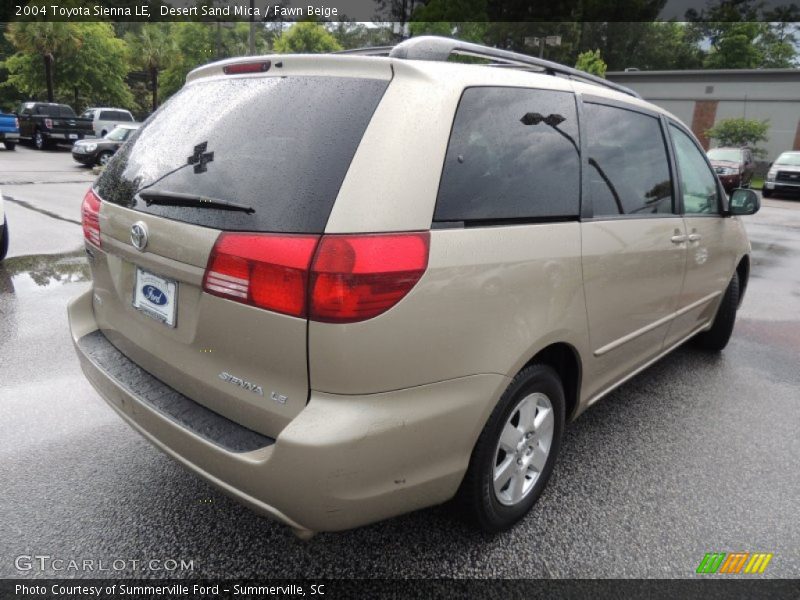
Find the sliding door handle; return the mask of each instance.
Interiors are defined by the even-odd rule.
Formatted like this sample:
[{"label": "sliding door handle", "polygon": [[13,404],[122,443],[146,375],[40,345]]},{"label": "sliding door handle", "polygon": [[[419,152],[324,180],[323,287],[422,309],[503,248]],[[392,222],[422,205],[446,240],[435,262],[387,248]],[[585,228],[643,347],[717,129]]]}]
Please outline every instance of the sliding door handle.
[{"label": "sliding door handle", "polygon": [[680,235],[673,235],[671,238],[671,242],[675,244],[679,244],[683,243],[687,240],[687,236],[682,234]]}]

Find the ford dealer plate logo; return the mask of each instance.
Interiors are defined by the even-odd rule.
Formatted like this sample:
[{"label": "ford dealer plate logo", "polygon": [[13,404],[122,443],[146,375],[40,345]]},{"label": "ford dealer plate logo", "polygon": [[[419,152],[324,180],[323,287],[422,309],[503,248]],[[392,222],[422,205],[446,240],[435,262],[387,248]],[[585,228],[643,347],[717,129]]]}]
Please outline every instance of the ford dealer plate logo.
[{"label": "ford dealer plate logo", "polygon": [[142,292],[143,296],[149,301],[154,304],[160,306],[164,306],[167,302],[167,296],[163,291],[156,287],[149,284],[142,287]]}]

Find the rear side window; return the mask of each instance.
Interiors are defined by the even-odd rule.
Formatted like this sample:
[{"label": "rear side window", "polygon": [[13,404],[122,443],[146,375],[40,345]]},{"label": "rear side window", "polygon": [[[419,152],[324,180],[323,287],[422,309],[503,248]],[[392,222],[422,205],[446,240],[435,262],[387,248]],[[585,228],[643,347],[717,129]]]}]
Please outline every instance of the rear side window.
[{"label": "rear side window", "polygon": [[[175,220],[224,230],[322,233],[345,174],[372,115],[388,85],[388,81],[356,78],[310,77],[276,77],[203,80],[185,86],[143,125],[116,155],[98,181],[96,190],[105,201]],[[134,192],[146,187],[150,193],[180,194],[238,204],[255,209],[252,214],[208,208],[148,204]]]},{"label": "rear side window", "polygon": [[464,91],[455,117],[444,166],[434,217],[434,221],[470,221],[559,217],[577,216],[579,212],[579,196],[580,166],[577,116],[574,96],[567,92],[518,88],[474,87]]},{"label": "rear side window", "polygon": [[53,112],[53,116],[58,116],[67,118],[76,116],[73,109],[71,107],[64,105],[58,105]]},{"label": "rear side window", "polygon": [[588,196],[591,200],[594,216],[639,215],[649,214],[672,213],[672,190],[666,146],[659,120],[652,116],[630,110],[586,102],[584,106],[584,118],[587,148],[587,166]]}]

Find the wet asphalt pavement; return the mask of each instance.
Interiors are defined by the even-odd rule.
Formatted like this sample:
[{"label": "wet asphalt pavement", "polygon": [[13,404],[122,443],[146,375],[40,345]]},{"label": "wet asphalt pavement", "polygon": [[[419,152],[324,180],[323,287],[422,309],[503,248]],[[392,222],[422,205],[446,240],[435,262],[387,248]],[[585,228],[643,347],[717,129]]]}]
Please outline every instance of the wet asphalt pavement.
[{"label": "wet asphalt pavement", "polygon": [[[344,533],[319,535],[309,542],[298,541],[289,529],[261,518],[221,494],[154,449],[116,417],[82,376],[68,336],[65,304],[89,285],[79,220],[79,203],[93,176],[73,162],[67,151],[42,153],[20,146],[15,153],[0,150],[0,181],[11,230],[11,254],[0,270],[0,577],[83,576],[314,577],[691,577],[706,551],[774,552],[764,577],[800,576],[800,267],[800,201],[769,200],[759,214],[746,220],[754,251],[751,282],[730,346],[716,357],[683,347],[608,396],[569,427],[552,481],[532,513],[511,532],[492,537],[473,532],[459,522],[446,505]],[[15,558],[36,553],[62,559],[125,561],[123,569],[103,572],[17,570]],[[138,570],[130,562],[152,560],[194,561],[192,571]]]}]

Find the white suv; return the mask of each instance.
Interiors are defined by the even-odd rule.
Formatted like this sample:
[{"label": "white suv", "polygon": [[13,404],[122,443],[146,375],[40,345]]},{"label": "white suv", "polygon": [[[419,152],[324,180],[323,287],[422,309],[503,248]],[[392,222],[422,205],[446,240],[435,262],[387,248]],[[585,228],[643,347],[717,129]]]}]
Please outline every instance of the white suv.
[{"label": "white suv", "polygon": [[132,123],[136,122],[132,114],[128,110],[117,108],[97,107],[93,107],[85,110],[81,117],[84,118],[92,119],[94,131],[96,137],[103,137],[112,130],[119,124]]}]

